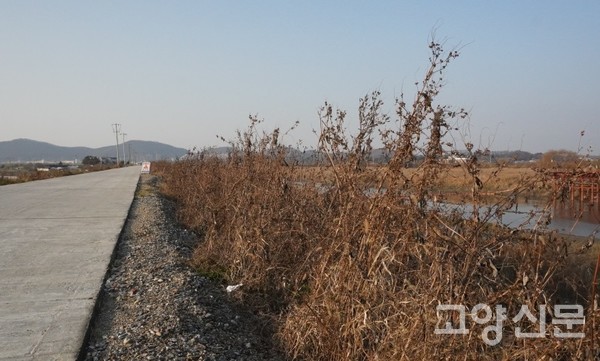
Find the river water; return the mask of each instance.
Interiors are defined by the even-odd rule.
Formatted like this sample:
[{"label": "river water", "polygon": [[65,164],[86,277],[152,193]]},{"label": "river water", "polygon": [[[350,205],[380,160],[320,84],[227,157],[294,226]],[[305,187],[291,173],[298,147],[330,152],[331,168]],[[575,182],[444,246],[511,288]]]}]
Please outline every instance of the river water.
[{"label": "river water", "polygon": [[[597,239],[600,234],[600,209],[598,205],[571,208],[567,205],[559,203],[555,206],[545,206],[533,203],[521,203],[500,212],[496,212],[497,207],[493,206],[482,206],[479,211],[482,218],[487,214],[497,214],[491,220],[505,225],[512,228],[531,229],[544,225],[549,230],[555,230],[562,234],[587,237],[593,234]],[[472,205],[445,204],[443,208],[451,210],[461,211],[465,214],[472,214],[473,210]]]},{"label": "river water", "polygon": [[[548,230],[554,230],[562,234],[587,237],[592,235],[596,238],[600,238],[600,209],[599,204],[570,207],[568,203],[557,202],[554,206],[536,202],[529,203],[518,203],[511,207],[500,212],[493,205],[483,206],[479,209],[480,219],[489,214],[497,214],[489,221],[501,223],[509,227],[517,229],[533,229],[542,225]],[[457,211],[467,216],[473,215],[473,206],[469,204],[457,204],[440,202],[429,204],[432,206],[436,205],[445,211]],[[365,195],[371,197],[386,192],[386,188],[379,190],[371,188],[364,191]],[[332,187],[320,183],[315,186],[324,193]],[[295,186],[304,186],[305,182],[296,182]]]}]

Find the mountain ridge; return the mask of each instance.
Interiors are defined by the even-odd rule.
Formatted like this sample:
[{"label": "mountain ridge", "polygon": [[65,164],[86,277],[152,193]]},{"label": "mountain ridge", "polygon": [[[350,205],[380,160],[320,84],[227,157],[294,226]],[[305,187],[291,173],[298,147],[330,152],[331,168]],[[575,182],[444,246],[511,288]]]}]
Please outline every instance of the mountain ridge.
[{"label": "mountain ridge", "polygon": [[[96,148],[81,146],[72,147],[55,145],[51,143],[23,138],[19,138],[8,141],[0,141],[0,163],[45,161],[47,162],[70,161],[81,161],[85,156],[112,157],[116,157],[116,146],[112,145]],[[153,141],[135,140],[129,140],[125,142],[125,160],[129,158],[131,152],[131,161],[146,161],[168,159],[176,159],[186,154],[188,149],[175,147],[167,144]],[[123,145],[119,143],[119,158],[122,158]]]}]

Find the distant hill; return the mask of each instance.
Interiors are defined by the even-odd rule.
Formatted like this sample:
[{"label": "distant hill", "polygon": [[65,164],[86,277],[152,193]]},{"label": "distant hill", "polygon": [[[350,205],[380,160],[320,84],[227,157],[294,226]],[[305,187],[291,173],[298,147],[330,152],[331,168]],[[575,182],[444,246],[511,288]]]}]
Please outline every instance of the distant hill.
[{"label": "distant hill", "polygon": [[[126,160],[129,155],[129,146],[130,148],[132,161],[148,161],[170,159],[176,159],[188,153],[187,149],[175,147],[167,144],[151,141],[130,140],[125,142]],[[112,145],[96,149],[100,153],[97,155],[108,157],[116,157],[116,145]],[[123,147],[120,143],[119,150],[119,156],[121,157]]]},{"label": "distant hill", "polygon": [[[80,147],[65,147],[28,139],[16,139],[9,141],[0,141],[0,163],[15,162],[27,162],[43,160],[49,162],[55,162],[69,160],[76,160],[81,161],[85,156],[89,155],[101,157],[116,157],[116,145],[98,148]],[[157,142],[149,141],[132,140],[125,142],[125,159],[127,159],[131,151],[131,161],[137,161],[170,159],[174,159],[182,156],[186,154],[188,150]],[[121,143],[119,146],[119,157],[121,160],[123,146]]]},{"label": "distant hill", "polygon": [[518,151],[495,151],[491,152],[491,159],[495,160],[506,159],[519,162],[522,162],[538,160],[542,157],[543,153],[529,153],[531,152],[516,150]]}]

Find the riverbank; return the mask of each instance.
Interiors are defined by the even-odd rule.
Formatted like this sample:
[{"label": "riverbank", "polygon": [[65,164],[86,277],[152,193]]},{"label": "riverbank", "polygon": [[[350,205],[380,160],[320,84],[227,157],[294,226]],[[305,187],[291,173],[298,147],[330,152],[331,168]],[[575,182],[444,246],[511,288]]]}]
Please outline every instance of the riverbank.
[{"label": "riverbank", "polygon": [[232,295],[227,293],[223,284],[206,278],[194,271],[188,262],[198,239],[192,232],[176,226],[174,205],[157,193],[155,176],[142,175],[140,187],[135,198],[117,250],[116,258],[110,270],[101,295],[100,307],[90,331],[90,340],[84,347],[83,360],[230,360],[234,359],[253,360],[284,360],[273,344],[269,321],[254,314],[234,302]]}]

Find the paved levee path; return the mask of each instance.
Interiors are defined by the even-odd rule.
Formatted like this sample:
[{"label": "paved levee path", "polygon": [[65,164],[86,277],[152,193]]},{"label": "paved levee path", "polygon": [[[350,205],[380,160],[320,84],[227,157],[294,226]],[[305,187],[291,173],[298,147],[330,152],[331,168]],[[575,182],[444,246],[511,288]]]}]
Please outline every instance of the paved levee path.
[{"label": "paved levee path", "polygon": [[101,285],[134,196],[140,172],[139,166],[0,187],[0,360],[75,360],[81,348]]}]

